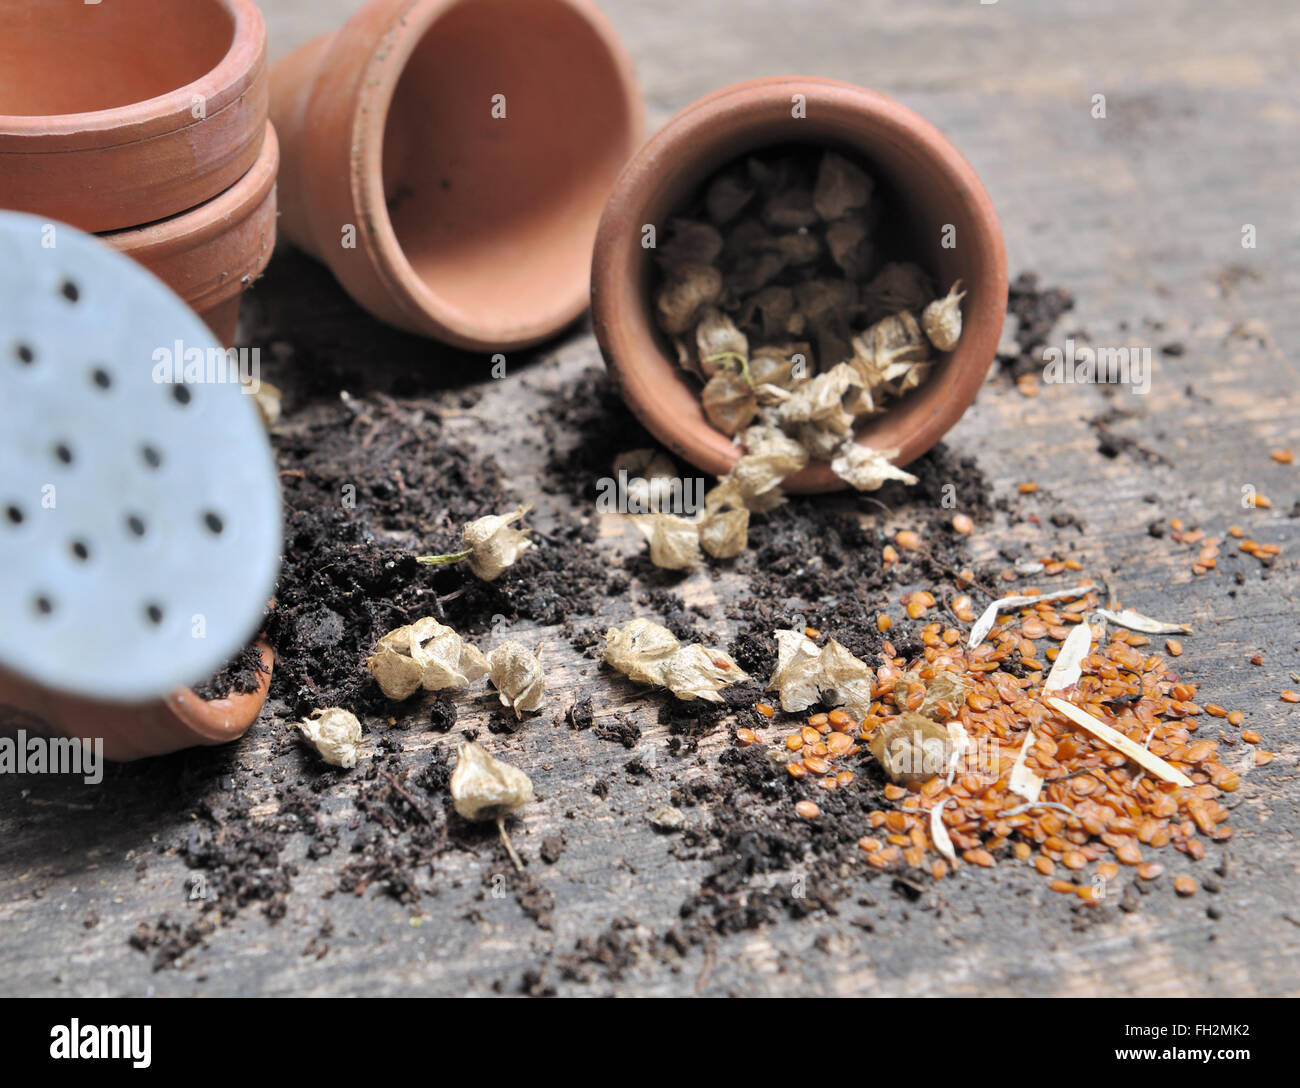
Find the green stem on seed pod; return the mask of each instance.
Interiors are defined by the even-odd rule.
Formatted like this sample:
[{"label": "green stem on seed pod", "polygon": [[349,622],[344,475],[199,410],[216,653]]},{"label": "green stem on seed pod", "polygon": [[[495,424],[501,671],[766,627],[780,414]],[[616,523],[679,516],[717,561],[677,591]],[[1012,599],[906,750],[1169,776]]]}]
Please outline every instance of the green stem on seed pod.
[{"label": "green stem on seed pod", "polygon": [[421,556],[416,557],[416,562],[422,565],[435,566],[449,566],[464,561],[471,556],[473,549],[468,549],[460,552],[439,555]]},{"label": "green stem on seed pod", "polygon": [[707,362],[727,362],[733,360],[738,361],[741,375],[747,385],[753,386],[753,381],[750,374],[748,360],[746,356],[736,352],[722,352],[705,358]]}]

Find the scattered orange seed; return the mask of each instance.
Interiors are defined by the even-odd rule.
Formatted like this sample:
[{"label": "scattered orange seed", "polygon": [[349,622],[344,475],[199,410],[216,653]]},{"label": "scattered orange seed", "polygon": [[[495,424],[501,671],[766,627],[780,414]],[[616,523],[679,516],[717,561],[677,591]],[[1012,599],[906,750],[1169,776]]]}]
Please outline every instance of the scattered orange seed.
[{"label": "scattered orange seed", "polygon": [[814,802],[803,800],[796,803],[795,808],[796,812],[801,818],[810,820],[817,818],[820,814],[820,808]]},{"label": "scattered orange seed", "polygon": [[1288,703],[1296,703],[1300,702],[1300,693],[1288,689],[1282,691],[1280,695],[1281,700]]},{"label": "scattered orange seed", "polygon": [[886,633],[892,626],[892,619],[887,615],[882,613],[877,616],[876,621],[877,630],[881,633]]},{"label": "scattered orange seed", "polygon": [[771,705],[761,703],[756,705],[756,709],[759,713],[768,718],[772,718],[775,714],[775,710]]},{"label": "scattered orange seed", "polygon": [[1018,491],[1022,494],[1030,494],[1035,493],[1038,489],[1038,483],[1031,481],[1022,482],[1018,487]]},{"label": "scattered orange seed", "polygon": [[1197,883],[1191,876],[1183,875],[1176,878],[1174,882],[1174,889],[1180,895],[1185,897],[1190,896],[1195,894],[1197,890]]},{"label": "scattered orange seed", "polygon": [[959,513],[953,516],[951,524],[955,532],[962,535],[968,535],[972,533],[974,529],[974,524],[970,517],[961,513]]},{"label": "scattered orange seed", "polygon": [[1260,734],[1252,730],[1242,730],[1241,739],[1246,743],[1253,744],[1257,744],[1261,742],[1262,738]]},{"label": "scattered orange seed", "polygon": [[1166,641],[1166,650],[1173,656],[1180,656],[1183,652],[1183,647],[1180,641],[1171,638]]},{"label": "scattered orange seed", "polygon": [[1271,454],[1272,459],[1281,464],[1289,464],[1293,462],[1294,458],[1294,454],[1290,449],[1280,448],[1272,451]]},{"label": "scattered orange seed", "polygon": [[915,550],[921,547],[921,539],[918,533],[908,530],[903,530],[896,534],[895,541],[899,547],[905,550]]},{"label": "scattered orange seed", "polygon": [[755,743],[759,738],[753,731],[747,728],[738,728],[736,734],[737,741],[743,745],[749,745]]}]

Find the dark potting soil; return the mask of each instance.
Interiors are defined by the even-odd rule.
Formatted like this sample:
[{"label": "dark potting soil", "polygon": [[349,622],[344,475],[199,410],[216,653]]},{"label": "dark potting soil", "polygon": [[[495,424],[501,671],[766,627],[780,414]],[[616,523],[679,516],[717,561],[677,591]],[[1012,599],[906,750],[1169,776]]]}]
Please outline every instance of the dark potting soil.
[{"label": "dark potting soil", "polygon": [[[874,665],[884,647],[875,616],[889,611],[895,624],[887,634],[897,653],[916,657],[925,620],[911,621],[889,606],[905,588],[929,588],[949,599],[958,592],[956,572],[973,566],[976,586],[997,586],[997,572],[974,565],[950,522],[958,511],[983,524],[996,512],[990,489],[974,461],[941,445],[908,468],[920,478],[914,487],[892,484],[870,495],[799,497],[751,522],[749,551],[732,561],[709,563],[722,605],[687,605],[681,594],[682,576],[653,568],[639,554],[626,560],[598,540],[593,511],[597,483],[622,451],[652,444],[598,368],[589,369],[547,395],[546,408],[528,421],[544,444],[541,484],[554,515],[519,562],[492,584],[459,569],[419,567],[416,554],[455,551],[464,522],[530,498],[515,492],[497,462],[462,446],[446,414],[475,404],[475,394],[369,390],[340,398],[341,378],[306,359],[275,372],[290,410],[274,437],[285,495],[286,560],[266,631],[278,655],[271,696],[290,721],[326,705],[352,709],[371,733],[372,755],[349,773],[306,761],[277,782],[275,815],[256,817],[249,812],[258,774],[233,766],[209,799],[194,804],[200,818],[180,853],[209,894],[182,921],[167,916],[142,924],[131,940],[161,967],[177,962],[244,909],[257,908],[272,922],[283,917],[302,866],[329,865],[339,896],[387,895],[417,911],[438,888],[438,856],[452,848],[484,856],[483,898],[497,893],[490,874],[505,872],[509,893],[541,931],[551,927],[557,905],[546,870],[563,856],[565,838],[549,834],[522,875],[509,867],[493,826],[467,823],[449,805],[450,744],[407,754],[402,736],[456,729],[458,700],[452,695],[393,704],[383,697],[363,666],[380,635],[430,614],[474,640],[503,622],[557,626],[571,645],[595,659],[606,623],[645,615],[664,623],[680,638],[728,648],[752,681],[726,689],[722,704],[681,703],[665,692],[645,693],[667,730],[666,759],[656,770],[637,757],[590,788],[593,803],[667,774],[672,802],[688,819],[669,847],[678,858],[703,860],[705,875],[681,903],[678,922],[658,934],[625,917],[501,984],[528,993],[554,992],[555,982],[622,978],[642,956],[678,957],[691,947],[780,917],[844,911],[863,929],[902,923],[929,883],[924,874],[848,870],[870,811],[883,807],[884,776],[869,758],[859,761],[854,789],[826,793],[792,778],[755,748],[725,746],[702,777],[680,773],[700,759],[700,741],[745,725],[768,737],[794,719],[780,713],[770,720],[754,710],[775,661],[774,630],[802,622]],[[488,715],[487,731],[510,733],[549,721],[631,750],[644,743],[636,714],[610,711],[609,671],[600,665],[594,683],[544,715],[519,721],[503,710]],[[1024,358],[1032,356],[1071,301],[1022,277],[1011,290]],[[903,526],[919,533],[925,546],[886,569],[881,550]],[[326,956],[331,935],[328,921],[310,939],[303,955]],[[824,817],[800,820],[792,802],[815,798]]]},{"label": "dark potting soil", "polygon": [[257,648],[250,646],[243,650],[211,677],[193,689],[198,696],[205,700],[215,700],[234,694],[246,694],[257,690],[265,673],[262,664],[261,655]]}]

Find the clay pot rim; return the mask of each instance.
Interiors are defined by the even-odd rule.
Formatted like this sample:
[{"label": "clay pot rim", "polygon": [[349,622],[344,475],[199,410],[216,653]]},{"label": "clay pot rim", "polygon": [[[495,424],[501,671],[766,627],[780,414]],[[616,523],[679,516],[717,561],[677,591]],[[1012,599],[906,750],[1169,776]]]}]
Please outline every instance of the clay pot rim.
[{"label": "clay pot rim", "polygon": [[[738,124],[779,105],[788,111],[792,94],[803,93],[820,110],[833,110],[846,117],[866,113],[901,144],[920,150],[931,167],[942,173],[973,207],[978,236],[973,242],[991,276],[985,295],[991,294],[993,308],[972,335],[975,320],[969,315],[961,344],[947,358],[944,387],[934,387],[933,377],[906,398],[935,397],[938,407],[901,445],[894,463],[904,465],[925,453],[954,425],[974,399],[993,362],[1005,312],[1008,285],[1004,242],[994,206],[973,167],[934,125],[901,103],[869,89],[827,78],[789,75],[758,78],[721,88],[681,109],[631,158],[617,182],[598,231],[593,258],[592,305],[594,330],[607,366],[631,410],[662,444],[700,469],[721,477],[740,457],[738,445],[703,419],[664,419],[655,409],[656,383],[638,360],[648,344],[663,359],[646,305],[623,272],[640,246],[639,231],[627,230],[627,224],[644,222],[643,211],[658,189],[659,165],[682,156],[700,158],[690,149],[713,142],[710,127],[722,120]],[[823,462],[814,462],[785,481],[785,490],[803,493],[837,491],[849,487]],[[890,417],[886,411],[856,437],[860,443],[867,444],[874,424]],[[669,360],[674,376],[685,385],[675,361]]]},{"label": "clay pot rim", "polygon": [[260,653],[262,667],[257,688],[251,692],[230,694],[220,699],[204,700],[190,688],[181,688],[165,698],[165,707],[182,727],[195,736],[200,744],[218,744],[238,739],[256,721],[268,697],[275,659],[273,650],[264,637],[259,637],[254,644]]},{"label": "clay pot rim", "polygon": [[[411,58],[431,26],[464,0],[412,0],[400,23],[386,32],[384,49],[372,51],[366,61],[351,122],[351,168],[348,182],[357,207],[376,209],[369,222],[357,226],[370,234],[378,257],[371,262],[386,291],[416,327],[430,329],[439,339],[466,350],[518,350],[541,343],[578,319],[589,306],[590,283],[582,284],[568,301],[558,302],[549,316],[513,328],[508,336],[452,308],[416,273],[404,251],[392,223],[384,193],[383,154],[386,125],[370,124],[369,117],[388,117],[396,88]],[[589,0],[552,0],[573,10],[595,31],[615,67],[627,99],[627,117],[633,146],[639,146],[644,139],[646,123],[642,97],[630,54],[606,16]],[[330,42],[317,79],[328,78],[340,67],[334,61],[356,50],[355,42],[348,34],[351,25],[365,20],[368,5],[363,5]]]},{"label": "clay pot rim", "polygon": [[[102,110],[56,115],[0,115],[0,153],[71,151],[122,146],[209,122],[214,116],[236,103],[267,74],[267,50],[265,22],[255,0],[207,0],[227,10],[234,23],[233,39],[223,58],[213,69],[186,85],[150,99]],[[192,117],[193,99],[198,94],[207,104],[207,115],[202,118]],[[115,139],[105,141],[104,133],[115,133]]]},{"label": "clay pot rim", "polygon": [[[272,123],[265,123],[265,136],[259,156],[251,169],[229,189],[199,206],[144,226],[105,233],[98,236],[131,258],[141,261],[149,251],[164,248],[175,250],[193,250],[232,230],[257,213],[274,192],[280,160],[279,142]],[[271,256],[267,253],[249,254],[241,267],[221,270],[225,274],[216,287],[184,299],[193,309],[206,311],[243,293],[247,286],[243,277],[260,272]]]}]

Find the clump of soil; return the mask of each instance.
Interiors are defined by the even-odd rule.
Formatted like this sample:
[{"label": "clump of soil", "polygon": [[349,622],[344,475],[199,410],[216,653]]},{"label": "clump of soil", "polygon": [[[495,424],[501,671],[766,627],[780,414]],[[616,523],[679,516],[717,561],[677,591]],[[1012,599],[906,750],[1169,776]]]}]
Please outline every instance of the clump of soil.
[{"label": "clump of soil", "polygon": [[1068,290],[1058,287],[1040,288],[1037,272],[1022,272],[1011,284],[1009,290],[1008,313],[1016,322],[1015,338],[1017,353],[999,355],[998,362],[1002,371],[1013,380],[1027,374],[1041,374],[1044,364],[1042,352],[1061,317],[1075,307],[1074,296]]},{"label": "clump of soil", "polygon": [[251,645],[243,650],[211,677],[192,689],[201,698],[208,701],[224,698],[233,694],[247,694],[257,690],[265,673],[262,664],[260,651]]}]

